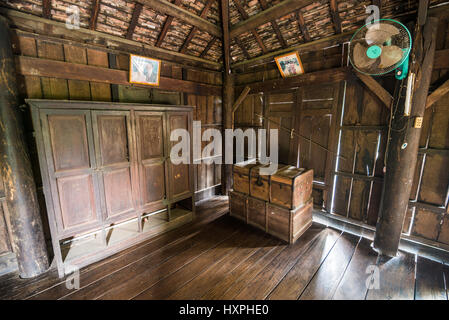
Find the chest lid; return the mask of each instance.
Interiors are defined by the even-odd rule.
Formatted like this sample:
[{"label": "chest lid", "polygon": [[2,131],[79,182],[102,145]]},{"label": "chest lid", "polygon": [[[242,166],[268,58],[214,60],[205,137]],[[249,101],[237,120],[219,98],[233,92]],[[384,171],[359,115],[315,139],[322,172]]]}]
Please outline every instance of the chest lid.
[{"label": "chest lid", "polygon": [[249,175],[251,169],[256,166],[260,165],[260,163],[255,159],[251,159],[246,161],[238,163],[233,165],[233,172],[242,174]]},{"label": "chest lid", "polygon": [[272,177],[272,181],[275,181],[281,183],[292,185],[295,179],[306,171],[304,168],[299,168],[292,166],[285,166],[287,167],[282,168],[275,173]]},{"label": "chest lid", "polygon": [[[256,177],[260,175],[260,170],[263,168],[267,168],[272,164],[270,163],[268,164],[259,164],[259,165],[252,168],[251,169],[250,173],[252,177],[256,176]],[[282,164],[278,164],[278,168],[277,171],[279,171],[284,169],[289,166],[288,165]],[[267,179],[271,176],[267,175],[261,175],[262,178],[267,178]]]}]

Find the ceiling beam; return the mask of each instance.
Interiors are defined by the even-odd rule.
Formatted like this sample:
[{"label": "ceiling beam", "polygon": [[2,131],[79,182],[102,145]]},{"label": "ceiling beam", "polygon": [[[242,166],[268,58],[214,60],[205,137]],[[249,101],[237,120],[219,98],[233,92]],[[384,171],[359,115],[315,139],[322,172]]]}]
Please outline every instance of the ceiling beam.
[{"label": "ceiling beam", "polygon": [[132,14],[132,18],[129,26],[127,31],[126,38],[128,39],[132,39],[135,29],[138,23],[138,20],[140,16],[143,6],[142,4],[138,3],[136,3]]},{"label": "ceiling beam", "polygon": [[208,52],[214,44],[217,39],[218,39],[217,37],[213,37],[209,42],[206,47],[203,51],[200,56],[200,58],[204,58],[207,54]]},{"label": "ceiling beam", "polygon": [[382,1],[380,0],[373,0],[372,3],[379,8],[380,16],[383,16],[381,15],[382,7]]},{"label": "ceiling beam", "polygon": [[190,66],[217,71],[223,68],[222,64],[216,61],[212,61],[191,55],[182,54],[178,52],[156,47],[155,46],[113,35],[88,29],[84,27],[72,30],[68,35],[65,23],[47,19],[15,10],[0,7],[0,14],[8,18],[12,28],[16,28],[17,32],[21,32],[18,28],[23,28],[23,30],[31,30],[38,36],[67,41],[74,41],[78,44],[83,45],[90,45],[105,50],[114,50],[114,52],[140,54],[144,51],[146,55],[151,55],[156,58],[186,66]]},{"label": "ceiling beam", "polygon": [[330,8],[332,19],[336,33],[339,34],[342,32],[341,20],[339,15],[338,6],[337,0],[330,0]]},{"label": "ceiling beam", "polygon": [[96,29],[96,26],[100,9],[100,0],[94,0],[92,4],[91,14],[91,18],[89,22],[89,29],[94,30]]},{"label": "ceiling beam", "polygon": [[219,27],[205,19],[191,12],[165,0],[138,0],[136,1],[151,8],[162,14],[170,16],[181,20],[188,24],[198,27],[201,30],[205,31],[214,36],[222,37],[222,31]]},{"label": "ceiling beam", "polygon": [[252,29],[254,29],[272,20],[275,20],[284,16],[292,12],[302,8],[312,3],[316,2],[316,0],[285,0],[270,8],[250,17],[249,19],[242,21],[233,26],[230,31],[230,37],[233,38]]},{"label": "ceiling beam", "polygon": [[231,59],[230,50],[230,41],[229,18],[229,0],[221,0],[221,14],[223,29],[223,52],[224,58],[223,56],[224,64],[224,71],[227,76],[231,73],[231,67],[230,63]]},{"label": "ceiling beam", "polygon": [[[160,33],[157,40],[155,44],[156,47],[161,47],[162,44],[169,29],[174,18],[173,16],[168,15],[164,23]],[[178,7],[181,2],[181,0],[175,0],[174,5]]]},{"label": "ceiling beam", "polygon": [[51,9],[52,7],[51,0],[43,0],[42,7],[42,17],[48,19],[52,18],[51,17]]},{"label": "ceiling beam", "polygon": [[[190,32],[189,33],[186,39],[181,47],[180,51],[181,53],[185,53],[188,47],[188,45],[193,38],[195,34],[198,30],[198,28],[194,26]],[[209,0],[204,6],[200,16],[202,18],[206,18],[207,14],[209,11],[213,3],[213,1],[211,0]]]},{"label": "ceiling beam", "polygon": [[299,9],[296,13],[298,24],[301,31],[306,42],[310,42],[312,40],[308,31],[307,26],[306,26],[304,17],[301,11]]},{"label": "ceiling beam", "polygon": [[300,54],[313,51],[322,50],[329,47],[340,45],[344,42],[349,41],[353,35],[353,31],[347,32],[319,39],[314,41],[308,42],[271,52],[261,56],[253,58],[249,60],[238,62],[232,65],[232,68],[249,67],[253,65],[259,65],[262,63],[269,63],[273,61],[274,57],[296,50]]},{"label": "ceiling beam", "polygon": [[244,46],[244,45],[237,36],[235,39],[234,37],[234,40],[236,43],[240,48],[244,55],[246,59],[250,59],[251,57],[248,52]]},{"label": "ceiling beam", "polygon": [[[287,45],[281,33],[278,25],[276,21],[275,20],[271,20],[270,22],[275,33],[279,42],[280,42],[282,48],[285,48]],[[266,2],[266,0],[259,0],[259,2],[263,10],[267,10],[268,9],[268,5]]]},{"label": "ceiling beam", "polygon": [[[258,33],[257,32],[256,28],[252,29],[250,31],[256,40],[263,53],[267,53],[267,49]],[[233,0],[233,2],[237,9],[242,19],[243,20],[247,20],[249,17],[245,10],[244,9],[239,0]]]}]

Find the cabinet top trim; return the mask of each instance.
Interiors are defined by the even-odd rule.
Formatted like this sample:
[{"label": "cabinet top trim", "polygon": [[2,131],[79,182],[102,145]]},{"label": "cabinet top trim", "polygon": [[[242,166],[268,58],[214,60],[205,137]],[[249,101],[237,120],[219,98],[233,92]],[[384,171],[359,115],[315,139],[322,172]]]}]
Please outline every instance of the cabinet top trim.
[{"label": "cabinet top trim", "polygon": [[150,104],[134,103],[110,102],[84,101],[66,100],[29,99],[25,99],[25,102],[30,106],[39,109],[94,109],[117,110],[121,110],[164,111],[181,111],[179,110],[191,111],[195,106],[181,105]]}]

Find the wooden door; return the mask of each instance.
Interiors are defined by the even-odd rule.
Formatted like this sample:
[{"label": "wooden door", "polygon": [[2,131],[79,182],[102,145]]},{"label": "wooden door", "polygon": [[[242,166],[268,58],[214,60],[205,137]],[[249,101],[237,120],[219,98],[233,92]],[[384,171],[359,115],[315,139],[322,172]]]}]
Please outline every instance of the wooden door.
[{"label": "wooden door", "polygon": [[131,128],[130,114],[129,111],[92,111],[94,139],[95,143],[95,152],[97,164],[97,170],[99,174],[99,182],[103,216],[108,223],[116,222],[129,216],[135,214],[135,202],[132,184],[134,180],[132,176],[132,165],[134,157]]},{"label": "wooden door", "polygon": [[161,112],[135,112],[136,123],[137,153],[139,172],[140,198],[141,212],[149,212],[160,209],[166,206],[166,181],[167,171],[166,160],[165,129],[165,115]]},{"label": "wooden door", "polygon": [[101,226],[101,207],[99,201],[98,175],[96,171],[96,162],[93,143],[91,117],[90,111],[82,110],[42,110],[41,116],[42,130],[45,149],[45,155],[48,166],[49,181],[51,190],[54,213],[60,239],[89,231]]},{"label": "wooden door", "polygon": [[[169,178],[169,199],[172,201],[180,200],[188,197],[192,194],[191,175],[190,171],[191,167],[189,164],[181,164],[175,165],[169,160],[168,164]],[[167,132],[168,152],[170,155],[171,148],[179,142],[177,141],[170,141],[170,135],[173,130],[180,129],[186,129],[191,135],[191,124],[190,113],[186,112],[169,112],[167,115]],[[190,148],[191,150],[191,143]]]}]

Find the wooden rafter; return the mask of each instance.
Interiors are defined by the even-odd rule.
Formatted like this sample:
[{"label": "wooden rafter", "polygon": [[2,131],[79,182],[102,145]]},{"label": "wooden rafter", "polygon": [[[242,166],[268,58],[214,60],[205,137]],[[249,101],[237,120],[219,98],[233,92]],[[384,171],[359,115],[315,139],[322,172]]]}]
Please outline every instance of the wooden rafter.
[{"label": "wooden rafter", "polygon": [[379,8],[380,14],[382,10],[382,0],[373,0],[373,5],[377,6]]},{"label": "wooden rafter", "polygon": [[234,37],[234,40],[238,46],[239,46],[243,53],[246,59],[250,59],[251,58],[248,52],[244,46],[244,45],[237,36],[235,39]]},{"label": "wooden rafter", "polygon": [[222,37],[222,32],[221,28],[207,20],[183,8],[175,3],[172,3],[165,0],[138,0],[136,1],[151,8],[162,14],[170,16],[178,19],[190,25],[195,26],[201,30],[205,31],[214,36]]},{"label": "wooden rafter", "polygon": [[332,19],[336,33],[338,34],[342,32],[341,20],[339,15],[338,6],[337,0],[330,0],[330,8]]},{"label": "wooden rafter", "polygon": [[299,9],[296,13],[298,24],[301,31],[306,42],[308,42],[312,40],[308,31],[307,26],[306,26],[304,17],[301,11]]},{"label": "wooden rafter", "polygon": [[[185,53],[191,40],[192,40],[195,34],[198,30],[198,28],[194,26],[190,32],[189,33],[180,50],[181,53]],[[207,14],[209,11],[214,1],[210,0],[205,4],[200,16],[202,18],[206,18]]]},{"label": "wooden rafter", "polygon": [[200,58],[204,58],[207,54],[208,52],[214,44],[217,39],[218,39],[217,37],[213,37],[209,42],[206,47],[202,52],[200,55]]},{"label": "wooden rafter", "polygon": [[96,26],[100,9],[100,1],[102,0],[94,0],[92,4],[91,14],[91,18],[89,22],[89,29],[94,30],[96,29]]},{"label": "wooden rafter", "polygon": [[133,34],[138,23],[138,20],[140,16],[143,6],[141,3],[136,3],[132,14],[132,18],[129,26],[128,29],[126,37],[128,39],[132,39],[133,35]]},{"label": "wooden rafter", "polygon": [[[275,33],[279,42],[280,42],[282,48],[285,48],[287,45],[281,33],[278,25],[276,21],[275,20],[271,20],[270,22]],[[268,5],[266,2],[266,0],[259,0],[259,2],[263,10],[264,10],[268,9]]]},{"label": "wooden rafter", "polygon": [[[155,45],[156,47],[160,47],[162,44],[169,29],[174,18],[174,17],[169,15],[166,19],[163,26],[161,31],[159,35]],[[181,2],[181,0],[176,0],[174,3],[174,5],[179,6],[179,5]]]},{"label": "wooden rafter", "polygon": [[50,19],[51,17],[51,6],[52,8],[51,0],[43,0],[42,5],[42,14],[43,18]]},{"label": "wooden rafter", "polygon": [[254,29],[260,26],[273,20],[275,20],[315,2],[317,0],[285,0],[273,6],[268,9],[250,17],[247,19],[238,23],[231,28],[230,33],[230,37],[233,38],[252,29]]},{"label": "wooden rafter", "polygon": [[[257,32],[257,31],[255,28],[250,30],[250,31],[256,40],[263,53],[267,52],[267,49],[258,33]],[[240,15],[243,20],[247,20],[249,17],[248,15],[241,4],[239,0],[233,0],[234,4],[236,7]]]}]

